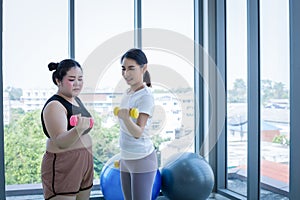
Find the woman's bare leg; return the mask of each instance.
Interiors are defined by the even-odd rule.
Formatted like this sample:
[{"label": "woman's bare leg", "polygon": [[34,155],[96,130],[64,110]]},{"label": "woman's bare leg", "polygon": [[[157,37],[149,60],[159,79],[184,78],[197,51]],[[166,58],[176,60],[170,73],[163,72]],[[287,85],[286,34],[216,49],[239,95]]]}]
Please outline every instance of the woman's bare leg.
[{"label": "woman's bare leg", "polygon": [[58,195],[50,199],[53,200],[76,200],[76,196],[75,195],[71,196],[62,195]]},{"label": "woman's bare leg", "polygon": [[89,190],[80,191],[77,196],[76,200],[89,200],[91,191],[91,189],[87,189]]}]

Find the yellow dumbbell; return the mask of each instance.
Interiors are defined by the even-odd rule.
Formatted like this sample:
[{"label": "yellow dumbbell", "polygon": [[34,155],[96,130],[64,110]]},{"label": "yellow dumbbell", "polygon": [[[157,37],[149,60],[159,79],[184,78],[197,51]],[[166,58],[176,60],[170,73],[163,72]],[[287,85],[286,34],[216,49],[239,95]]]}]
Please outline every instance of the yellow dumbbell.
[{"label": "yellow dumbbell", "polygon": [[[132,108],[129,110],[129,114],[132,118],[137,119],[139,115],[139,112],[137,108]],[[113,111],[114,115],[117,116],[120,109],[119,107],[115,107]]]}]

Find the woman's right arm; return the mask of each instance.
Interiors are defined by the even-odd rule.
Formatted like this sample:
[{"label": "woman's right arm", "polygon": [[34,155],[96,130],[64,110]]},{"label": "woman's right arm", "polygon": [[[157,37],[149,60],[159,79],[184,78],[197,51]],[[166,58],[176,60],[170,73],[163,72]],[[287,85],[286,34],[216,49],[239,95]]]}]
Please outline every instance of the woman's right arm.
[{"label": "woman's right arm", "polygon": [[68,125],[68,121],[66,112],[67,112],[64,107],[60,103],[56,101],[52,101],[46,106],[43,112],[43,115],[46,128],[49,134],[50,138],[57,147],[61,149],[65,149],[69,147],[75,143],[78,140],[85,130],[89,128],[90,123],[90,119],[85,117],[79,117],[78,119],[77,126],[76,126],[68,131],[67,129]]}]

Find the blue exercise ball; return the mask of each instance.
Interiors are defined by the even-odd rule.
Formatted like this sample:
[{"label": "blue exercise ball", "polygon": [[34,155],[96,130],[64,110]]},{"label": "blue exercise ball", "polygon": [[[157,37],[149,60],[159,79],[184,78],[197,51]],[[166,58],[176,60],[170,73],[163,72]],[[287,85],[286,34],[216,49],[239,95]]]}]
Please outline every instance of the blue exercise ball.
[{"label": "blue exercise ball", "polygon": [[193,153],[181,153],[171,157],[166,164],[162,169],[161,173],[162,181],[162,186],[161,188],[163,195],[173,200],[204,200],[208,198],[212,191],[214,184],[214,175],[212,170],[210,166],[204,158],[197,154]]},{"label": "blue exercise ball", "polygon": [[[120,171],[118,167],[119,154],[117,154],[108,161],[107,162],[102,169],[100,176],[100,188],[105,199],[106,200],[124,200],[123,194],[122,192],[120,176]],[[152,191],[152,200],[154,200],[159,196],[161,188],[161,174],[158,168],[156,175]]]}]

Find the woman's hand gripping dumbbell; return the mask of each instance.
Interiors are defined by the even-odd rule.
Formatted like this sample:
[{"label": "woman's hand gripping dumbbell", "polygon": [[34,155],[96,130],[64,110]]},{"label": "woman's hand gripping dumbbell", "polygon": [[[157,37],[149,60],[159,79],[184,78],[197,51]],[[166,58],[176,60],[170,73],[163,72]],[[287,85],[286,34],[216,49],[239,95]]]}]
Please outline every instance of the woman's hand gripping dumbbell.
[{"label": "woman's hand gripping dumbbell", "polygon": [[[72,115],[70,118],[70,125],[73,126],[77,126],[78,122],[78,116],[76,115]],[[89,128],[92,128],[94,124],[94,122],[93,118],[90,118],[90,121]]]},{"label": "woman's hand gripping dumbbell", "polygon": [[[139,115],[139,112],[137,108],[131,108],[130,110],[129,108],[129,113],[130,117],[135,118],[133,119],[137,119]],[[120,108],[121,107],[115,107],[113,111],[114,115],[117,116],[119,112]]]}]

